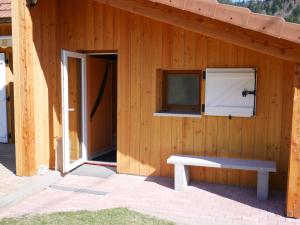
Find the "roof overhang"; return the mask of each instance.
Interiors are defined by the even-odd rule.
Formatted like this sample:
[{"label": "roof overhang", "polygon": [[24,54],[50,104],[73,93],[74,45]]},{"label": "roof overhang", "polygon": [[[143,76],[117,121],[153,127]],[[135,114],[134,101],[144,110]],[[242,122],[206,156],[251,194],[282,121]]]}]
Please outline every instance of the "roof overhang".
[{"label": "roof overhang", "polygon": [[[225,15],[230,15],[229,20],[235,21],[230,24],[225,18],[221,19],[222,13],[216,13],[217,8],[210,11],[204,9],[204,2],[214,2],[213,0],[158,0],[154,1],[146,0],[94,0],[132,13],[133,13],[179,27],[230,43],[243,47],[267,54],[283,59],[296,62],[300,62],[300,25],[287,23],[277,17],[266,16],[264,15],[258,19],[261,24],[266,24],[261,28],[253,29],[249,29],[255,26],[253,22],[246,26],[246,22],[241,22],[239,19],[240,14],[235,11],[240,7],[224,6],[223,4],[215,3],[215,7],[219,7],[227,8]],[[295,41],[284,39],[282,34],[284,27],[279,23],[286,24],[285,32],[290,32],[298,37],[293,40]],[[199,4],[203,3],[203,8],[197,7],[196,3]],[[250,10],[242,9],[242,11],[246,10],[249,14]],[[257,19],[257,14],[252,15]],[[279,35],[274,35],[278,31]],[[202,13],[196,13],[197,10]],[[288,31],[288,26],[291,29]]]},{"label": "roof overhang", "polygon": [[166,5],[189,12],[204,16],[221,21],[247,29],[255,31],[269,35],[274,37],[291,41],[296,43],[300,43],[300,24],[286,22],[284,18],[277,16],[273,16],[255,13],[251,12],[248,8],[240,7],[226,4],[222,4],[215,0],[148,0],[150,1],[160,3]]}]

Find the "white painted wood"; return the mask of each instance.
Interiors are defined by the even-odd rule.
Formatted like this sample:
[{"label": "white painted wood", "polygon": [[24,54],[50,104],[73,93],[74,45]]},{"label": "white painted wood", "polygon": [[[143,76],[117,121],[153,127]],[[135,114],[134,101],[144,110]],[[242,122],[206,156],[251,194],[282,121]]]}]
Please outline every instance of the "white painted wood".
[{"label": "white painted wood", "polygon": [[[87,130],[87,93],[86,88],[87,90],[86,77],[86,55],[84,54],[63,50],[61,55],[62,59],[61,67],[62,65],[62,104],[63,136],[63,172],[68,172],[86,162],[88,158],[87,147],[88,147]],[[81,106],[82,111],[81,113],[82,117],[81,121],[82,127],[82,141],[81,145],[82,155],[81,159],[71,163],[70,159],[70,155],[69,124],[69,111],[73,109],[69,109],[68,88],[68,58],[76,58],[81,60],[81,69],[82,69],[81,73],[82,77],[81,78],[82,82],[81,87],[82,85],[81,91],[82,90],[81,96],[82,102],[81,101],[82,108]]]},{"label": "white painted wood", "polygon": [[175,178],[174,183],[174,189],[178,191],[182,191],[187,185],[188,187],[189,179],[189,166],[187,166],[179,164],[175,164],[174,169],[174,174]]},{"label": "white painted wood", "polygon": [[258,171],[257,178],[257,199],[260,200],[268,200],[269,182],[269,172],[265,171]]},{"label": "white painted wood", "polygon": [[0,143],[8,143],[8,130],[7,111],[6,92],[6,70],[5,59],[5,55],[4,53],[0,53]]},{"label": "white painted wood", "polygon": [[170,164],[177,164],[193,166],[198,166],[218,168],[235,169],[246,170],[257,171],[261,171],[276,172],[276,164],[274,161],[252,160],[237,159],[229,158],[210,157],[202,156],[179,155],[172,155],[172,156],[168,158],[167,163]]},{"label": "white painted wood", "polygon": [[242,96],[242,92],[245,90],[252,91],[256,90],[256,73],[255,69],[251,68],[220,68],[210,69],[210,68],[206,70],[205,101],[205,115],[214,116],[228,116],[247,117],[251,117],[255,115],[255,103],[256,99],[255,96],[250,94],[245,97]]}]

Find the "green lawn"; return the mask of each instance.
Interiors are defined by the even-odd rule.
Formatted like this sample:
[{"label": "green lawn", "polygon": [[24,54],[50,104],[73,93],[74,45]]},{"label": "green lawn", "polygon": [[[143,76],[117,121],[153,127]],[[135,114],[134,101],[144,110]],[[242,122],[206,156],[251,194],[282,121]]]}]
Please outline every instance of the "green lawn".
[{"label": "green lawn", "polygon": [[158,219],[154,217],[146,215],[133,211],[129,210],[125,208],[116,208],[94,212],[87,211],[69,212],[62,212],[58,213],[48,214],[33,216],[27,216],[15,218],[10,218],[4,219],[0,221],[0,225],[174,225],[174,223]]}]

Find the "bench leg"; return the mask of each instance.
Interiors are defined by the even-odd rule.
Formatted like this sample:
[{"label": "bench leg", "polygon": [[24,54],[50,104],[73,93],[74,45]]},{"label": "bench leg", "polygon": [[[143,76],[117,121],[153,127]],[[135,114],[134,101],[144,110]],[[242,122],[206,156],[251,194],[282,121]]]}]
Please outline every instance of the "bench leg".
[{"label": "bench leg", "polygon": [[260,200],[268,200],[269,182],[269,172],[263,171],[258,171],[257,180],[257,199]]},{"label": "bench leg", "polygon": [[175,190],[180,191],[181,191],[188,185],[189,181],[189,167],[184,165],[176,165],[175,163],[174,168],[174,173],[175,171],[174,178],[174,186]]}]

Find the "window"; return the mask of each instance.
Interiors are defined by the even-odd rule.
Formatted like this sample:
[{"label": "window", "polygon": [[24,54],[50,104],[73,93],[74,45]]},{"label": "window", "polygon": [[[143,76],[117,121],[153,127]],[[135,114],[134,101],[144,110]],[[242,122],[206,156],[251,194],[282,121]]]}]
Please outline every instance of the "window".
[{"label": "window", "polygon": [[[154,116],[192,117],[199,118],[204,115],[207,116],[225,116],[231,118],[231,116],[238,117],[253,117],[256,113],[256,80],[257,72],[255,68],[207,68],[205,72],[205,77],[203,82],[205,83],[205,91],[201,85],[202,83],[202,70],[158,70],[156,82],[156,94],[155,111]],[[206,95],[202,102],[201,94]]]},{"label": "window", "polygon": [[201,102],[201,71],[189,70],[182,71],[180,70],[163,70],[162,73],[162,112],[179,113],[195,113],[200,114]]}]

